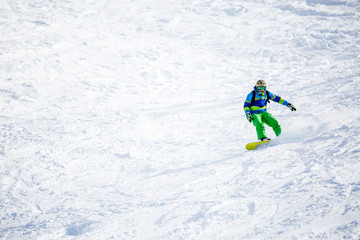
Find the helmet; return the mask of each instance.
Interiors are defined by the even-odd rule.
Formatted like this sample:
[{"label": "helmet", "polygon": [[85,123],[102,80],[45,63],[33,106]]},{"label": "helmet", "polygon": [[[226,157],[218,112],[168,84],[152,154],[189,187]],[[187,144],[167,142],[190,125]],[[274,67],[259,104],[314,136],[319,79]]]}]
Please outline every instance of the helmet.
[{"label": "helmet", "polygon": [[265,80],[259,80],[257,81],[255,86],[258,87],[267,87],[267,82],[266,84]]},{"label": "helmet", "polygon": [[266,80],[258,80],[256,83],[255,87],[257,91],[261,93],[262,95],[266,90],[267,85],[265,81]]}]

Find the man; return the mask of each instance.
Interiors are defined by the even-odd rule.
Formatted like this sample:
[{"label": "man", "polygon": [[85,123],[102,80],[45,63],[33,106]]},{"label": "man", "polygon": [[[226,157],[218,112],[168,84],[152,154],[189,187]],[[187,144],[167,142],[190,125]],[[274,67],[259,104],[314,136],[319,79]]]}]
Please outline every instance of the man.
[{"label": "man", "polygon": [[270,140],[266,135],[264,124],[266,124],[272,128],[278,137],[281,133],[281,127],[275,117],[272,116],[267,110],[267,103],[271,100],[279,103],[288,107],[293,111],[296,111],[296,108],[290,103],[283,99],[279,96],[277,96],[270,92],[266,90],[267,85],[264,80],[258,80],[255,86],[253,91],[248,94],[244,104],[244,110],[248,121],[253,123],[256,128],[257,135],[259,140],[263,141]]}]

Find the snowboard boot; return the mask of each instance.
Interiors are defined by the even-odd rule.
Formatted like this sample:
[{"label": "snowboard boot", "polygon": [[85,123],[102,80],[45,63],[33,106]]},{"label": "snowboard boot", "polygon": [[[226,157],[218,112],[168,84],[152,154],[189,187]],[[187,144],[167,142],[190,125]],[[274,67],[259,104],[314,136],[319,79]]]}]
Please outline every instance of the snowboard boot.
[{"label": "snowboard boot", "polygon": [[271,140],[271,139],[267,137],[264,137],[259,140],[262,141]]}]

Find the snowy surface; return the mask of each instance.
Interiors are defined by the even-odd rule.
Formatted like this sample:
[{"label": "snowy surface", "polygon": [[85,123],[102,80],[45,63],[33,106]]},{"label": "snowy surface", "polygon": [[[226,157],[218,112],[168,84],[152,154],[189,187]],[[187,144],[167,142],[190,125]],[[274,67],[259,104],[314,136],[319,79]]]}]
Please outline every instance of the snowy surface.
[{"label": "snowy surface", "polygon": [[[360,239],[360,2],[356,0],[97,0],[0,0],[0,239],[12,240],[45,239],[164,239],[276,239]],[[269,90],[294,104],[298,111],[294,112],[276,103],[270,103],[269,110],[282,125],[283,135],[264,148],[254,151],[245,151],[245,144],[256,139],[255,129],[244,117],[243,102],[258,79],[266,79]],[[267,127],[268,137],[274,137],[274,133]]]}]

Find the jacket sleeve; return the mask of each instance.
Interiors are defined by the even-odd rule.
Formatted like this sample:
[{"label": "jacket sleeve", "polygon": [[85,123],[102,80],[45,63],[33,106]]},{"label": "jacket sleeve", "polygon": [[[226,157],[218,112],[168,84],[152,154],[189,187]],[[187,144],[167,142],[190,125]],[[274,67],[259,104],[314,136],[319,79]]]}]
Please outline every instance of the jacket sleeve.
[{"label": "jacket sleeve", "polygon": [[243,106],[245,113],[245,114],[250,113],[250,107],[252,98],[253,92],[250,92],[247,96],[245,101],[244,104],[244,108]]},{"label": "jacket sleeve", "polygon": [[287,106],[289,103],[285,100],[283,99],[279,96],[277,96],[269,91],[268,91],[270,99],[271,100],[280,104]]}]

